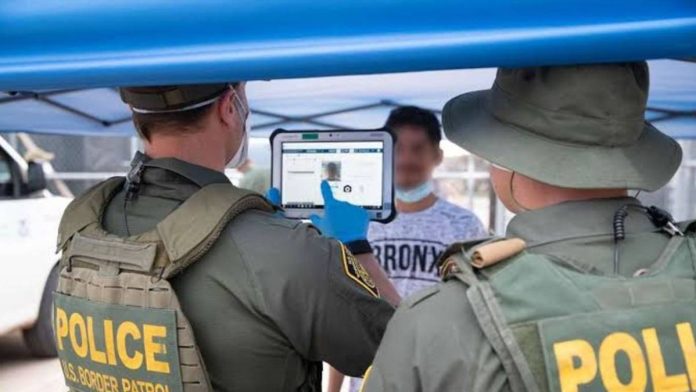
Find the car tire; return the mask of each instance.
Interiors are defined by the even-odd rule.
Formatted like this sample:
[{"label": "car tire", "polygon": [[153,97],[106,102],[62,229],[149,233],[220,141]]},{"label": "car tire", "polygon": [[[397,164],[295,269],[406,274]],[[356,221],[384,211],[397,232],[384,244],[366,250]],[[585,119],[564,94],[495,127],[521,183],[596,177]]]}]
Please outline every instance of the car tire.
[{"label": "car tire", "polygon": [[57,352],[53,330],[52,323],[53,292],[56,290],[60,271],[59,265],[57,263],[51,270],[44,287],[39,310],[39,316],[35,324],[31,327],[23,331],[24,341],[32,356],[44,358],[52,358],[57,356]]}]

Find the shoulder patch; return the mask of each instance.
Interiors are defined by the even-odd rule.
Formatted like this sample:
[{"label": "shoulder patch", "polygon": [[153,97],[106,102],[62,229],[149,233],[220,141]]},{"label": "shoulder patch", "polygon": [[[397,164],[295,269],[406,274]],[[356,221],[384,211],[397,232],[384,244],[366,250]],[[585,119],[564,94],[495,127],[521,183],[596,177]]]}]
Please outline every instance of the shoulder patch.
[{"label": "shoulder patch", "polygon": [[440,291],[439,284],[436,284],[419,291],[405,299],[402,303],[402,305],[411,308],[415,306],[419,303],[436,294]]},{"label": "shoulder patch", "polygon": [[349,278],[357,283],[375,297],[380,297],[379,292],[374,282],[369,274],[352,253],[341,243],[342,261],[343,271]]},{"label": "shoulder patch", "polygon": [[358,392],[365,392],[366,390],[367,381],[371,374],[372,373],[373,365],[370,365],[363,375],[363,379],[362,381]]}]

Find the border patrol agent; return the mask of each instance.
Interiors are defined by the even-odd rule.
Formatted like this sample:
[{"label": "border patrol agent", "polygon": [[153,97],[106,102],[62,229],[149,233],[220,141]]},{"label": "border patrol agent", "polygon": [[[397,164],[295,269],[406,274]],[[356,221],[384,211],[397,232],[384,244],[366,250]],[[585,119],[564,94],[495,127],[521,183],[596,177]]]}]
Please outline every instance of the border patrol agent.
[{"label": "border patrol agent", "polygon": [[444,128],[450,140],[493,163],[492,178],[495,191],[508,208],[519,213],[508,225],[506,236],[453,245],[441,260],[443,282],[404,301],[391,321],[362,389],[367,392],[388,391],[696,391],[696,238],[693,225],[674,223],[668,213],[627,196],[627,189],[657,190],[673,176],[681,160],[680,145],[643,120],[649,83],[647,63],[639,63],[511,69],[499,69],[492,89],[464,94],[449,101],[443,111]]},{"label": "border patrol agent", "polygon": [[[394,307],[381,299],[377,285],[358,259],[364,255],[377,266],[365,241],[367,214],[358,207],[334,202],[338,215],[327,212],[322,221],[343,234],[347,224],[333,219],[347,212],[363,213],[365,218],[352,222],[351,236],[335,235],[347,244],[320,235],[312,226],[279,217],[270,203],[258,194],[234,187],[222,171],[231,156],[232,166],[244,161],[247,141],[244,129],[248,110],[242,84],[214,84],[208,85],[121,89],[122,98],[135,112],[134,119],[150,155],[137,154],[127,178],[112,178],[96,186],[74,201],[65,212],[60,228],[58,246],[63,253],[58,291],[55,295],[55,326],[57,346],[67,385],[73,390],[107,392],[290,391],[318,391],[321,387],[321,360],[353,375],[361,375],[370,364]],[[211,152],[195,157],[206,166],[171,157],[193,155],[198,147]]]}]

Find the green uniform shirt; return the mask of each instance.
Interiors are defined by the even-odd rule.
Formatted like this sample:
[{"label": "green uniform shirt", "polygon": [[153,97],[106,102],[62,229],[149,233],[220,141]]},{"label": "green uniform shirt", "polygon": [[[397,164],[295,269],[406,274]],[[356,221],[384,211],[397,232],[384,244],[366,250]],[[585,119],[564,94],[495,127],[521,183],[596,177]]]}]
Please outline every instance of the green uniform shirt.
[{"label": "green uniform shirt", "polygon": [[[247,211],[235,219],[205,256],[173,279],[172,283],[183,310],[192,325],[214,389],[221,391],[295,391],[309,389],[310,384],[316,384],[320,369],[314,362],[325,361],[347,374],[360,376],[371,362],[393,309],[389,304],[378,298],[346,275],[343,265],[344,250],[339,242],[321,236],[311,226],[259,211]],[[150,160],[144,171],[139,195],[127,204],[127,224],[131,235],[149,230],[200,188],[209,184],[229,182],[224,174],[174,159]],[[124,192],[120,191],[110,202],[105,212],[103,224],[107,231],[123,236],[127,235],[124,213]],[[191,224],[196,224],[195,217],[191,217]]]},{"label": "green uniform shirt", "polygon": [[[367,392],[390,391],[506,391],[510,389],[500,360],[484,336],[466,296],[466,286],[454,279],[421,291],[403,302],[390,323],[363,389]],[[626,204],[639,204],[633,197],[565,203],[517,215],[508,225],[507,236],[523,238],[527,243],[528,251],[555,257],[586,271],[602,274],[613,274],[613,217],[616,210]],[[622,276],[630,276],[654,263],[669,241],[669,236],[655,231],[655,227],[644,214],[631,209],[625,223],[627,235],[622,245],[620,271]]]}]

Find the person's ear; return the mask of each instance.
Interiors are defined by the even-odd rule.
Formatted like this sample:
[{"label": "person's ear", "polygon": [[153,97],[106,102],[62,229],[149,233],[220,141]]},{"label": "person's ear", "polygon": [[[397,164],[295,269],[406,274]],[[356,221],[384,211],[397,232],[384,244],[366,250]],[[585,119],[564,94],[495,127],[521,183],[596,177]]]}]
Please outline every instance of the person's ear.
[{"label": "person's ear", "polygon": [[442,149],[438,145],[436,148],[436,166],[439,166],[442,162],[444,158],[444,153]]},{"label": "person's ear", "polygon": [[234,92],[230,89],[226,93],[222,95],[217,104],[217,114],[220,122],[227,126],[231,126],[235,121],[238,115],[234,112],[237,110],[233,102],[234,96],[233,97]]}]

